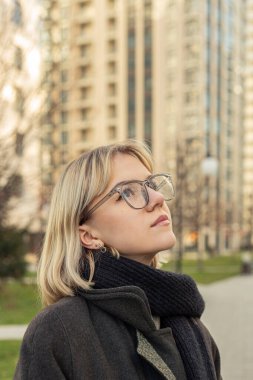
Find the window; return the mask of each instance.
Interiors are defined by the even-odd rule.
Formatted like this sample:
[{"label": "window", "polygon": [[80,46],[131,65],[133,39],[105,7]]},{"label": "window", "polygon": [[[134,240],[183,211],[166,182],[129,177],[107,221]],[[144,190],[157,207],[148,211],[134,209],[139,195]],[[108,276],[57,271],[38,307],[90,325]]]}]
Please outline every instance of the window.
[{"label": "window", "polygon": [[80,95],[81,99],[86,99],[87,97],[88,91],[87,87],[82,87],[80,90]]},{"label": "window", "polygon": [[84,108],[80,110],[81,114],[81,120],[85,121],[89,119],[90,117],[90,109],[88,108]]},{"label": "window", "polygon": [[108,138],[111,139],[115,139],[117,137],[117,133],[116,126],[109,126],[108,129]]},{"label": "window", "polygon": [[47,132],[43,137],[43,143],[46,145],[51,145],[53,143],[52,134],[51,132]]},{"label": "window", "polygon": [[63,83],[67,82],[68,78],[68,74],[67,70],[62,70],[61,73],[61,82]]},{"label": "window", "polygon": [[89,1],[82,1],[84,2],[80,2],[79,5],[80,9],[83,10],[87,11],[87,8],[88,10],[91,6],[91,2]]},{"label": "window", "polygon": [[61,91],[60,95],[61,101],[62,103],[66,103],[68,100],[68,91],[62,90],[64,91]]},{"label": "window", "polygon": [[108,51],[112,53],[116,51],[116,41],[114,40],[109,40],[108,43]]},{"label": "window", "polygon": [[18,156],[22,156],[23,154],[23,146],[24,138],[24,134],[18,133],[16,135],[16,145],[15,149],[16,153]]},{"label": "window", "polygon": [[135,99],[131,98],[130,97],[128,104],[128,109],[129,113],[134,114],[135,112]]},{"label": "window", "polygon": [[199,30],[199,24],[197,19],[192,19],[188,21],[187,21],[185,25],[185,34],[186,36],[190,36],[196,34]]},{"label": "window", "polygon": [[61,144],[65,145],[66,144],[68,143],[68,132],[66,131],[62,131],[61,134]]},{"label": "window", "polygon": [[60,55],[62,60],[66,60],[68,58],[69,54],[69,46],[65,44],[62,44],[61,47]]},{"label": "window", "polygon": [[108,86],[108,93],[111,97],[112,96],[116,95],[116,84],[114,83],[110,83]]},{"label": "window", "polygon": [[65,28],[61,28],[61,38],[62,42],[63,42],[67,41],[69,32],[68,29],[69,28],[63,27]]},{"label": "window", "polygon": [[111,74],[115,74],[116,72],[116,62],[112,61],[108,63],[108,73]]},{"label": "window", "polygon": [[198,71],[195,69],[186,69],[185,72],[185,82],[188,83],[193,83],[195,82],[196,84],[198,77]]},{"label": "window", "polygon": [[110,105],[108,108],[108,113],[110,118],[114,118],[116,115],[116,106],[114,105]]},{"label": "window", "polygon": [[129,49],[133,49],[135,48],[135,44],[136,40],[135,39],[135,35],[134,31],[129,31],[128,36],[128,47]]},{"label": "window", "polygon": [[185,50],[187,55],[187,59],[198,59],[199,57],[200,48],[199,44],[192,42],[190,42],[185,45]]},{"label": "window", "polygon": [[92,138],[93,129],[89,126],[88,128],[85,128],[80,131],[80,138],[82,142],[87,142],[91,140]]},{"label": "window", "polygon": [[52,177],[52,172],[44,172],[42,175],[42,179],[43,183],[47,185],[51,185],[52,183],[53,175]]},{"label": "window", "polygon": [[83,35],[89,35],[87,34],[91,32],[92,24],[91,22],[84,22],[86,23],[82,23],[80,26],[80,34]]},{"label": "window", "polygon": [[150,47],[152,43],[152,38],[151,29],[149,28],[145,28],[145,40],[144,38],[145,43],[145,47]]},{"label": "window", "polygon": [[81,136],[80,136],[82,141],[87,141],[89,138],[89,129],[82,129],[80,132]]},{"label": "window", "polygon": [[152,5],[151,1],[147,0],[145,0],[144,8],[145,16],[146,19],[151,19],[152,17]]},{"label": "window", "polygon": [[87,57],[89,54],[90,46],[87,44],[83,45],[81,45],[80,48],[80,56],[83,57]]},{"label": "window", "polygon": [[115,30],[116,26],[116,22],[115,18],[112,18],[108,19],[108,29],[112,31]]},{"label": "window", "polygon": [[199,0],[185,0],[185,11],[187,12],[194,11],[198,11],[199,9]]},{"label": "window", "polygon": [[90,71],[90,67],[87,65],[83,66],[81,66],[80,69],[80,78],[84,78],[88,77]]},{"label": "window", "polygon": [[107,0],[108,6],[112,8],[116,7],[115,6],[115,0]]},{"label": "window", "polygon": [[23,53],[21,48],[17,47],[16,46],[15,55],[15,66],[18,70],[22,70],[23,64]]},{"label": "window", "polygon": [[228,181],[231,180],[232,176],[232,171],[230,167],[227,167],[226,174],[226,178]]},{"label": "window", "polygon": [[186,92],[185,95],[185,103],[191,104],[192,103],[196,103],[198,100],[199,99],[198,92],[191,90],[193,91]]},{"label": "window", "polygon": [[61,154],[61,164],[66,164],[68,161],[68,155],[67,151],[63,150],[65,151],[61,151],[60,156]]},{"label": "window", "polygon": [[63,124],[67,123],[68,118],[68,114],[67,111],[62,111],[61,114],[61,123]]}]

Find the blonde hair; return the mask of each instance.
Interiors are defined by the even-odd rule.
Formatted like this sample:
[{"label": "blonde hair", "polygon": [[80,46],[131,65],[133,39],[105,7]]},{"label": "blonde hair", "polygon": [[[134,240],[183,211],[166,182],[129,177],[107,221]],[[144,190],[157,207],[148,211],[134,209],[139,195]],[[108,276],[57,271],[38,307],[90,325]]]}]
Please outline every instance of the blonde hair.
[{"label": "blonde hair", "polygon": [[[94,261],[92,251],[83,248],[79,236],[79,225],[81,217],[85,217],[88,207],[94,198],[102,194],[108,185],[111,175],[111,165],[113,157],[118,153],[131,155],[139,159],[142,164],[151,172],[154,170],[150,153],[146,145],[135,141],[126,141],[128,142],[102,146],[82,155],[68,164],[55,187],[52,196],[47,228],[44,241],[44,244],[38,268],[38,283],[43,304],[48,305],[54,303],[65,296],[73,296],[77,288],[89,289],[92,285],[92,279],[94,272]],[[86,259],[89,265],[89,269],[90,275],[88,280],[82,279],[81,270],[83,259]],[[118,255],[118,252],[112,247],[107,247],[113,255]],[[153,266],[157,266],[154,261]]]}]

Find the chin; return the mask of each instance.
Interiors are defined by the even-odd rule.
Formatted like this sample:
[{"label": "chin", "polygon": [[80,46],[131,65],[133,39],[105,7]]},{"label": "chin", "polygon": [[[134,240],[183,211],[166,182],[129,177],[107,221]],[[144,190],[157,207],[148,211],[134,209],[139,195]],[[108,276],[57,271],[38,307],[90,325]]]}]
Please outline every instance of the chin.
[{"label": "chin", "polygon": [[165,249],[171,249],[176,243],[176,238],[173,232],[171,231],[169,234],[169,236],[167,240],[167,245]]}]

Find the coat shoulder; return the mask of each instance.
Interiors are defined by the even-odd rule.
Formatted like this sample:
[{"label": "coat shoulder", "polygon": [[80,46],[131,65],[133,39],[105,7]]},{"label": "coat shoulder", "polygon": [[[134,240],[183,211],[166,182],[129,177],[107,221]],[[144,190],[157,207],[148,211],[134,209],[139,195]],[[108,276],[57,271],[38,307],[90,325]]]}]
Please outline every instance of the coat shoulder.
[{"label": "coat shoulder", "polygon": [[80,322],[80,317],[85,318],[85,313],[87,308],[86,301],[82,300],[78,297],[66,297],[54,304],[47,307],[38,314],[29,325],[24,336],[20,352],[20,357],[14,378],[16,380],[39,379],[52,378],[56,379],[73,378],[72,374],[73,370],[73,361],[71,333],[74,325],[78,325],[78,317]]},{"label": "coat shoulder", "polygon": [[84,299],[78,296],[68,296],[70,297],[65,297],[61,299],[57,302],[47,307],[37,314],[33,321],[40,321],[45,319],[47,320],[56,315],[63,319],[71,318],[79,312],[84,312],[87,308],[87,301]]},{"label": "coat shoulder", "polygon": [[32,340],[33,343],[38,340],[42,342],[49,339],[53,339],[55,335],[59,338],[58,334],[63,335],[67,335],[67,331],[66,326],[71,325],[80,318],[80,312],[84,318],[87,310],[87,306],[86,301],[75,296],[73,297],[65,297],[60,300],[56,303],[47,307],[37,314],[36,316],[30,323],[25,334],[25,339]]}]

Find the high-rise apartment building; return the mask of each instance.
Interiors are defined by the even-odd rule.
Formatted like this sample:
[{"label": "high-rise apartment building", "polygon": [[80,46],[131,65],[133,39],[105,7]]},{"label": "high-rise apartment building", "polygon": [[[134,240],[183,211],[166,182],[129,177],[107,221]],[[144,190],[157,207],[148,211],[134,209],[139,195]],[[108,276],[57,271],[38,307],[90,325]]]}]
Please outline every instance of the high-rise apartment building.
[{"label": "high-rise apartment building", "polygon": [[[242,164],[241,153],[243,131],[242,124],[242,76],[243,56],[244,2],[221,0],[217,1],[211,0],[204,1],[192,0],[183,1],[169,1],[167,11],[167,64],[168,68],[167,93],[167,125],[168,141],[175,130],[175,137],[179,136],[179,147],[187,157],[189,172],[195,171],[195,175],[187,176],[193,189],[191,198],[185,199],[184,208],[187,209],[187,204],[195,202],[194,211],[199,210],[200,220],[196,221],[201,227],[201,234],[202,245],[211,249],[215,248],[224,249],[237,249],[240,243],[241,207],[242,202],[241,183]],[[216,175],[210,177],[200,172],[199,162],[209,155],[217,160],[217,166]],[[190,214],[188,229],[193,221]],[[197,205],[200,199],[201,205]]]},{"label": "high-rise apartment building", "polygon": [[[47,107],[42,127],[44,136],[42,148],[43,176],[46,194],[50,192],[61,164],[96,145],[132,138],[145,140],[152,148],[157,170],[170,170],[176,179],[178,196],[182,198],[181,205],[186,215],[184,224],[186,233],[195,231],[204,249],[237,249],[240,243],[241,201],[240,179],[241,174],[242,118],[242,78],[244,1],[210,0],[53,0],[44,2],[45,9],[44,24],[44,46],[48,47],[45,59],[45,88],[48,95]],[[201,163],[207,156],[212,156],[219,163],[215,177],[204,176],[200,169]]]},{"label": "high-rise apartment building", "polygon": [[245,56],[244,79],[244,135],[243,148],[244,146],[243,155],[243,229],[243,246],[249,249],[253,244],[253,0],[248,0],[246,3],[246,15],[245,22],[246,26],[245,35]]}]

